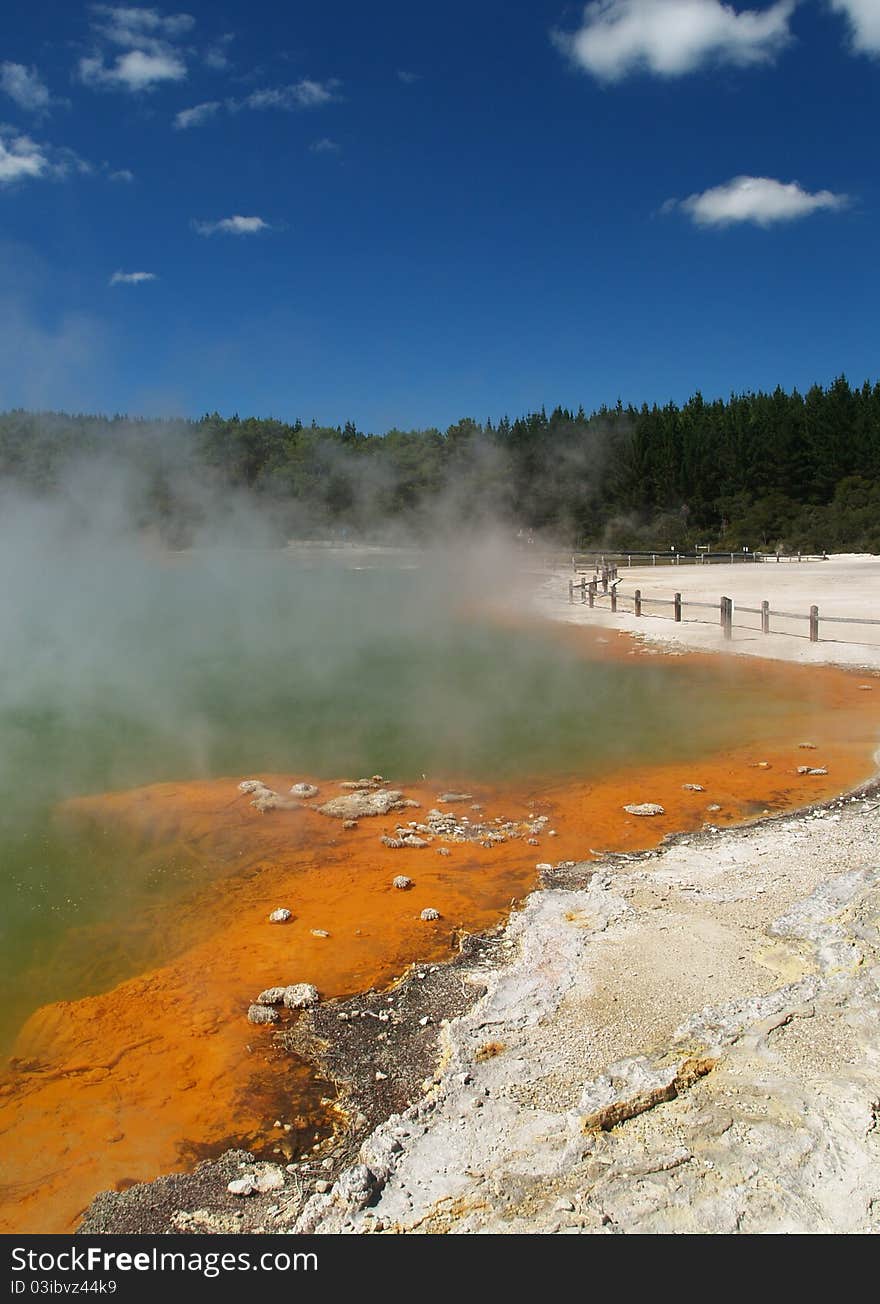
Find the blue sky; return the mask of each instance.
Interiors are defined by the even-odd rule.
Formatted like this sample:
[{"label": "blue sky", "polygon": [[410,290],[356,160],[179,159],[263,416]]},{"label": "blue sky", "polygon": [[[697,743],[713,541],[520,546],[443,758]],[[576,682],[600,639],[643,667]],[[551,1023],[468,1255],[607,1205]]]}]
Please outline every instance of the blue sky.
[{"label": "blue sky", "polygon": [[381,430],[515,414],[540,406],[681,400],[699,387],[707,397],[753,388],[878,377],[880,0],[602,0],[589,4],[445,0],[444,5],[222,1],[159,7],[12,0],[0,24],[0,404],[161,415],[235,411]]}]

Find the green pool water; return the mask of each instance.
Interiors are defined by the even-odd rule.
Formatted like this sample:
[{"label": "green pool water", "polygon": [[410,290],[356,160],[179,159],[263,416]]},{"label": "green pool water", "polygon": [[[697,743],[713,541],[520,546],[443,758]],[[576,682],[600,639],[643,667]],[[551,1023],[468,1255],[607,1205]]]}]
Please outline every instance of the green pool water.
[{"label": "green pool water", "polygon": [[[155,956],[156,938],[95,960],[95,926],[133,917],[144,902],[187,890],[192,864],[152,859],[145,868],[122,862],[112,830],[74,831],[52,813],[63,798],[167,780],[269,773],[344,777],[379,772],[401,782],[426,774],[446,784],[577,774],[590,777],[621,765],[701,756],[737,742],[737,717],[791,711],[791,701],[761,701],[761,678],[651,658],[613,660],[587,656],[549,627],[502,625],[483,615],[460,576],[423,567],[355,569],[352,563],[303,566],[284,553],[230,551],[152,560],[135,548],[54,554],[28,569],[0,562],[2,681],[0,685],[0,980],[6,993],[5,1039],[36,1000],[72,997],[114,982]],[[76,955],[84,935],[91,951],[88,975]]]}]

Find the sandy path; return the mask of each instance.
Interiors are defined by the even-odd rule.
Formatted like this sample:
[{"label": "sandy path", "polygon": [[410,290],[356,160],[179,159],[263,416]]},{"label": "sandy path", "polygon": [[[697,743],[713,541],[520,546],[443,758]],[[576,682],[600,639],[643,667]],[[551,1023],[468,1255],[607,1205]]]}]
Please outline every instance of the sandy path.
[{"label": "sandy path", "polygon": [[[569,604],[568,583],[573,577],[570,570],[555,571],[541,586],[535,599],[543,616],[573,624],[602,625],[672,648],[681,647],[694,650],[733,651],[738,654],[805,663],[880,668],[880,625],[836,624],[822,619],[834,616],[880,621],[880,558],[864,555],[836,555],[824,561],[751,564],[623,567],[618,588],[627,612],[610,613],[609,598],[600,598],[592,611],[576,593],[574,606]],[[735,605],[733,639],[727,643],[721,634],[719,612],[684,606],[682,623],[673,621],[671,606],[652,605],[650,599],[670,601],[678,590],[684,601],[718,603],[721,596],[731,597]],[[786,619],[772,612],[788,612],[807,616],[814,603],[820,610],[820,643],[809,643],[807,621]],[[763,599],[771,604],[771,634],[760,633],[760,616],[742,610],[747,607],[760,608]],[[641,589],[645,614],[639,619],[630,612],[633,590]]]}]

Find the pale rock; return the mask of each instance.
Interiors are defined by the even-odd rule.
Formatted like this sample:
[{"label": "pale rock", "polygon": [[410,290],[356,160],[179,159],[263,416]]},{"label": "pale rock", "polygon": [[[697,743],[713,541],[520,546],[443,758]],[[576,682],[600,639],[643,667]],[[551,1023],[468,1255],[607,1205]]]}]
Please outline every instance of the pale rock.
[{"label": "pale rock", "polygon": [[283,1003],[286,1008],[293,1009],[309,1008],[317,1004],[320,999],[319,991],[314,985],[307,983],[300,983],[287,986],[284,992]]},{"label": "pale rock", "polygon": [[267,1005],[271,1006],[281,1004],[287,989],[283,986],[274,986],[262,991],[256,999],[256,1003],[260,1005]]},{"label": "pale rock", "polygon": [[247,1018],[249,1023],[257,1026],[274,1024],[278,1022],[279,1018],[278,1011],[270,1006],[259,1004],[253,1004],[248,1007]]},{"label": "pale rock", "polygon": [[317,796],[319,792],[319,787],[305,782],[297,782],[291,786],[290,791],[291,796],[307,799]]}]

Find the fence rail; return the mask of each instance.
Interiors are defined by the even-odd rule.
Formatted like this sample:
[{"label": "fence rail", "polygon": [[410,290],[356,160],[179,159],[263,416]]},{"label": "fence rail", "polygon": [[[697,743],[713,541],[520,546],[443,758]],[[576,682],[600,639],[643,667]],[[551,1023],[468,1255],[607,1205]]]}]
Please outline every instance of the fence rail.
[{"label": "fence rail", "polygon": [[[699,550],[695,552],[681,552],[672,549],[650,552],[586,551],[557,555],[557,564],[570,559],[571,568],[576,574],[585,569],[603,569],[607,567],[660,566],[691,564],[747,564],[774,562],[795,562],[827,560],[827,553],[817,554],[798,553],[794,554],[768,553],[760,551],[717,551]],[[548,554],[544,560],[544,565],[553,564],[553,557]]]},{"label": "fence rail", "polygon": [[[593,608],[604,599],[609,599],[611,613],[619,612],[621,603],[630,603],[635,616],[642,617],[645,606],[673,606],[673,620],[679,624],[684,619],[683,612],[689,608],[697,608],[719,612],[721,629],[725,639],[732,639],[736,612],[761,617],[761,634],[771,633],[790,634],[790,630],[776,629],[771,631],[771,619],[809,622],[809,638],[811,642],[820,642],[820,614],[818,606],[813,604],[808,613],[794,613],[771,608],[769,601],[764,599],[760,607],[736,606],[734,600],[723,595],[717,603],[683,599],[679,591],[671,599],[646,597],[639,588],[630,595],[620,591],[616,567],[610,567],[589,581],[585,575],[578,581],[568,580],[569,603],[575,603],[575,594],[579,592],[581,603]],[[822,616],[822,624],[851,624],[863,626],[880,626],[880,619],[840,616]],[[753,628],[750,624],[739,628]]]}]

